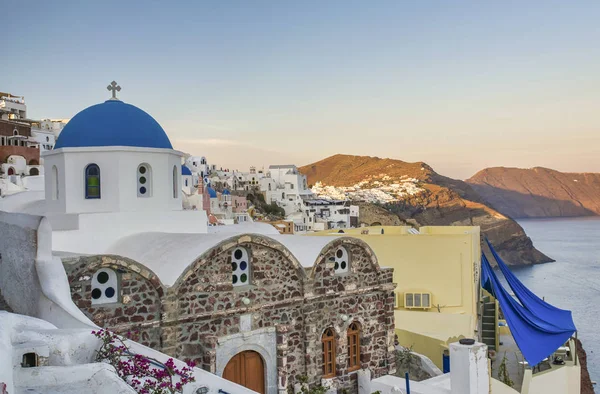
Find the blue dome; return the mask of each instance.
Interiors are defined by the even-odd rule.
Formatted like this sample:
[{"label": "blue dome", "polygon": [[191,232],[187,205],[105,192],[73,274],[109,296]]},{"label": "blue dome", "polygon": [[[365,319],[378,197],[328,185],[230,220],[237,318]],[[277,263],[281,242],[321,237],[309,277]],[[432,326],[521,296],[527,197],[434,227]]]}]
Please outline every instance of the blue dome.
[{"label": "blue dome", "polygon": [[187,166],[183,165],[182,165],[181,169],[182,175],[187,175],[192,176],[192,172],[191,171]]},{"label": "blue dome", "polygon": [[209,187],[208,186],[207,191],[208,193],[210,198],[217,198],[217,194],[215,190],[213,188]]},{"label": "blue dome", "polygon": [[230,193],[228,189],[224,189],[223,193],[221,194],[226,195],[230,195]]},{"label": "blue dome", "polygon": [[128,146],[133,147],[173,149],[169,139],[162,127],[149,114],[134,106],[118,100],[109,100],[102,103],[89,107],[80,112],[71,119],[64,128],[56,142],[54,149],[73,147]]}]

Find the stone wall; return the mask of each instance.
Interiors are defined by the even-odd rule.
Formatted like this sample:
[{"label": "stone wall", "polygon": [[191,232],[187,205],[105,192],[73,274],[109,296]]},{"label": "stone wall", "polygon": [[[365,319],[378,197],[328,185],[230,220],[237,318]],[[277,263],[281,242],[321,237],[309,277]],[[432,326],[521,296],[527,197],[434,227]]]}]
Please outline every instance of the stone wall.
[{"label": "stone wall", "polygon": [[[205,370],[220,374],[230,357],[243,350],[254,350],[260,354],[267,365],[266,382],[269,393],[285,391],[293,385],[302,374],[308,376],[311,384],[320,384],[323,369],[321,335],[330,326],[338,333],[336,357],[337,377],[325,383],[352,393],[357,392],[356,373],[347,371],[348,357],[346,331],[352,322],[357,321],[361,325],[360,356],[361,367],[370,370],[374,377],[395,372],[395,361],[393,349],[394,330],[392,269],[379,269],[374,253],[360,239],[340,238],[331,243],[311,269],[304,269],[285,247],[269,238],[257,234],[233,237],[208,251],[190,265],[171,288],[163,288],[155,275],[135,262],[116,256],[83,256],[63,260],[71,285],[73,298],[77,305],[98,324],[121,332],[137,326],[147,338],[139,338],[141,342],[175,357],[194,360]],[[91,278],[97,269],[110,267],[121,275],[121,298],[118,304],[91,306]],[[250,253],[251,284],[238,287],[232,286],[231,253],[237,247],[243,247]],[[351,256],[350,272],[336,275],[330,258],[342,243]]]},{"label": "stone wall", "polygon": [[[114,331],[122,334],[131,333],[131,337],[138,342],[160,351],[162,349],[160,324],[161,314],[161,298],[164,294],[164,290],[157,276],[139,264],[131,260],[115,256],[81,256],[77,257],[64,258],[63,262],[68,276],[73,301],[93,322],[102,327],[109,327]],[[91,292],[91,278],[96,271],[102,268],[108,268],[120,273],[120,277],[118,303],[114,304],[92,305]]]}]

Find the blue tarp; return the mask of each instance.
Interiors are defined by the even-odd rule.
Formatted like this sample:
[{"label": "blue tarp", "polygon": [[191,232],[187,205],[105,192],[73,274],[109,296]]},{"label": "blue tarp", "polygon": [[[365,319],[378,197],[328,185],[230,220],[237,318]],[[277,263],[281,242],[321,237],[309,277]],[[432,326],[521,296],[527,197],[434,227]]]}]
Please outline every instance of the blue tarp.
[{"label": "blue tarp", "polygon": [[541,299],[520,282],[496,252],[489,240],[486,237],[486,241],[492,254],[510,287],[523,306],[535,314],[544,316],[555,322],[560,322],[560,325],[567,329],[576,330],[573,320],[571,311],[558,308],[548,303]]},{"label": "blue tarp", "polygon": [[520,287],[512,288],[519,300],[524,300],[523,305],[513,298],[502,286],[485,255],[482,252],[482,286],[486,287],[497,300],[517,345],[530,366],[534,366],[550,355],[566,342],[576,331],[569,311],[556,310],[569,313],[568,315],[552,311],[545,306],[539,306],[535,299],[545,303],[527,289],[510,273],[511,280],[526,289],[516,290]]}]

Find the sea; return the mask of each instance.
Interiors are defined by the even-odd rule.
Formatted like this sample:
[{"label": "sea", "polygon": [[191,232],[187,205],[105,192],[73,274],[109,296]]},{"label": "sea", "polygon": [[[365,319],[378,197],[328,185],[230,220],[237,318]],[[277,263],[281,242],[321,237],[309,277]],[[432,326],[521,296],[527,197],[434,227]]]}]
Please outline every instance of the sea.
[{"label": "sea", "polygon": [[516,268],[510,267],[518,278],[536,294],[555,306],[572,311],[579,338],[587,354],[588,368],[592,381],[600,382],[600,218],[596,217],[582,218],[522,219],[517,221],[532,240],[535,247],[556,261],[551,263]]}]

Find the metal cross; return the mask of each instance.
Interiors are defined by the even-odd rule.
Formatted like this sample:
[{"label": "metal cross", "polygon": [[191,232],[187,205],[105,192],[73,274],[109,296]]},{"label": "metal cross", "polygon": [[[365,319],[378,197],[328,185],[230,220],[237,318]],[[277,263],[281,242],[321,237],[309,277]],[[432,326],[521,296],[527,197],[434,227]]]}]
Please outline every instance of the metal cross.
[{"label": "metal cross", "polygon": [[121,87],[117,85],[118,84],[114,81],[113,81],[107,86],[107,90],[111,91],[112,93],[112,99],[114,100],[118,100],[115,93],[121,90]]}]

